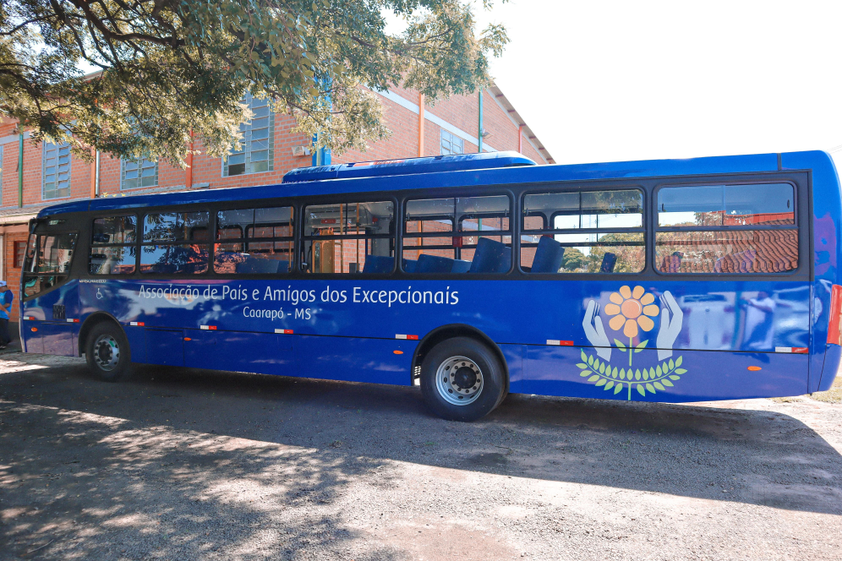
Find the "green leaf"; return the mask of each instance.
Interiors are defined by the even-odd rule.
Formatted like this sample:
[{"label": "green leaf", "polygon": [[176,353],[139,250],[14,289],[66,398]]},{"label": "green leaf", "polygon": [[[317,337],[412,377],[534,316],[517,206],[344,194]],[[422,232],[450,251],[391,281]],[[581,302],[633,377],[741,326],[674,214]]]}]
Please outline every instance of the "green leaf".
[{"label": "green leaf", "polygon": [[682,363],[683,359],[683,356],[679,356],[676,360],[675,365],[676,367],[680,367]]},{"label": "green leaf", "polygon": [[591,370],[585,370],[579,375],[582,377],[586,377],[593,373],[592,372]]},{"label": "green leaf", "polygon": [[668,377],[672,380],[674,380],[676,381],[680,380],[680,376],[674,375],[672,375]]},{"label": "green leaf", "polygon": [[615,384],[614,381],[610,381],[605,385],[604,390],[608,390],[612,388]]},{"label": "green leaf", "polygon": [[648,342],[648,340],[644,340],[639,344],[635,347],[635,351],[633,352],[637,353],[641,352],[647,346]]},{"label": "green leaf", "polygon": [[675,364],[673,360],[671,359],[670,359],[668,364],[669,368],[669,370],[673,370],[675,368]]},{"label": "green leaf", "polygon": [[611,373],[611,377],[616,379],[618,376],[618,369],[615,367],[614,366]]},{"label": "green leaf", "polygon": [[655,388],[659,389],[657,390],[665,391],[665,387],[659,382],[654,382],[653,384]]},{"label": "green leaf", "polygon": [[586,361],[589,365],[593,366],[594,362],[594,360],[593,356],[587,356]]},{"label": "green leaf", "polygon": [[584,362],[588,362],[588,357],[584,351],[583,349],[581,352],[581,360]]},{"label": "green leaf", "polygon": [[670,387],[674,387],[674,384],[669,380],[666,378],[660,381],[666,386]]},{"label": "green leaf", "polygon": [[624,368],[620,370],[620,374],[619,375],[621,380],[625,380],[626,378],[626,372]]},{"label": "green leaf", "polygon": [[620,341],[614,338],[614,342],[617,348],[622,352],[626,352],[627,350],[625,345]]},{"label": "green leaf", "polygon": [[600,379],[600,376],[596,375],[592,375],[588,380],[588,382],[594,382]]},{"label": "green leaf", "polygon": [[[599,372],[602,374],[604,374],[606,369],[605,363],[601,363],[599,366]],[[609,369],[610,371],[610,366]]]},{"label": "green leaf", "polygon": [[588,367],[588,365],[584,363],[577,363],[576,366],[581,369],[589,368]]},{"label": "green leaf", "polygon": [[662,376],[663,372],[660,364],[658,364],[655,373],[657,375],[652,377],[658,377]]},{"label": "green leaf", "polygon": [[596,359],[595,359],[592,365],[594,370],[596,371],[599,370],[601,362],[598,358]]},{"label": "green leaf", "polygon": [[639,369],[636,369],[634,375],[634,379],[636,380],[640,380],[641,378],[641,373]]},{"label": "green leaf", "polygon": [[677,368],[675,371],[676,374],[683,374],[687,372],[687,370],[685,369]]},{"label": "green leaf", "polygon": [[642,384],[637,384],[636,387],[637,391],[642,395],[640,396],[645,396],[646,393],[644,388]]},{"label": "green leaf", "polygon": [[644,369],[643,372],[643,378],[644,380],[648,380],[650,378],[649,371],[646,369]]},{"label": "green leaf", "polygon": [[652,384],[648,383],[646,385],[646,389],[651,393],[656,393],[656,392]]},{"label": "green leaf", "polygon": [[614,389],[614,393],[615,395],[619,393],[624,388],[624,384],[622,383],[618,383]]},{"label": "green leaf", "polygon": [[596,383],[596,385],[597,387],[605,385],[607,381],[605,378],[600,378]]}]

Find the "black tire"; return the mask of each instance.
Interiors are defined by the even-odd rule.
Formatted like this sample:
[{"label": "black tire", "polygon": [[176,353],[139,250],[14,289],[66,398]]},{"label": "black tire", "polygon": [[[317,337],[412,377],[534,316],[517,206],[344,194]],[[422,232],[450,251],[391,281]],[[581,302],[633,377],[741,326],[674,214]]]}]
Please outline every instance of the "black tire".
[{"label": "black tire", "polygon": [[421,366],[421,389],[426,405],[437,415],[448,420],[465,421],[473,421],[481,418],[496,408],[505,396],[506,382],[506,374],[502,364],[493,351],[483,344],[473,339],[465,337],[457,337],[438,343],[425,357]]},{"label": "black tire", "polygon": [[107,321],[95,325],[88,335],[86,343],[86,359],[89,367],[96,377],[106,382],[118,382],[127,380],[131,374],[130,366],[131,360],[129,343],[121,327],[112,321]]}]

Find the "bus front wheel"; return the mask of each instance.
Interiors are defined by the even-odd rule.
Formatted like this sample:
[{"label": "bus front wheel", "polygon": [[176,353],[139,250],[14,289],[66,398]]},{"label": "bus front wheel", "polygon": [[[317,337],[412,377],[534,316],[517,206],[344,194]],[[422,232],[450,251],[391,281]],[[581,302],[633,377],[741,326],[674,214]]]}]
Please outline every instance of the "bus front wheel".
[{"label": "bus front wheel", "polygon": [[104,381],[112,382],[125,381],[130,375],[130,351],[128,341],[122,329],[117,325],[111,322],[102,322],[93,327],[86,342],[86,359],[89,367],[98,378]]},{"label": "bus front wheel", "polygon": [[491,349],[474,339],[463,337],[457,337],[440,342],[425,356],[421,366],[421,386],[422,394],[427,405],[434,413],[446,419],[461,421],[474,421],[491,412],[503,400],[505,389],[505,373],[502,365]]}]

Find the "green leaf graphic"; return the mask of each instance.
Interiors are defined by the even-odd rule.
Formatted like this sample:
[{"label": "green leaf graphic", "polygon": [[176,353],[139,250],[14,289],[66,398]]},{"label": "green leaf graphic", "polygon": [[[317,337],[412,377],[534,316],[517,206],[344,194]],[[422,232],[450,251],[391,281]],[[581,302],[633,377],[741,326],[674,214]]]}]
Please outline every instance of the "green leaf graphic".
[{"label": "green leaf graphic", "polygon": [[671,359],[670,359],[668,364],[669,368],[669,370],[673,370],[675,368],[675,364],[673,360]]},{"label": "green leaf graphic", "polygon": [[678,367],[680,367],[682,363],[683,359],[683,356],[679,356],[676,360],[675,366]]},{"label": "green leaf graphic", "polygon": [[677,368],[675,371],[676,374],[683,374],[687,372],[687,370],[685,369]]},{"label": "green leaf graphic", "polygon": [[593,356],[587,356],[586,358],[586,362],[590,365],[592,366],[594,362],[594,360]]},{"label": "green leaf graphic", "polygon": [[619,393],[624,388],[624,384],[622,383],[618,383],[615,388],[614,391],[614,393],[615,395]]},{"label": "green leaf graphic", "polygon": [[587,364],[583,363],[577,363],[576,366],[581,369],[587,368],[588,366]]},{"label": "green leaf graphic", "polygon": [[655,377],[660,377],[663,373],[662,368],[661,370],[661,365],[659,364],[656,369],[656,376],[652,376]]},{"label": "green leaf graphic", "polygon": [[592,365],[594,370],[596,371],[597,370],[600,368],[601,361],[597,358],[598,359],[595,359]]},{"label": "green leaf graphic", "polygon": [[635,369],[634,378],[636,380],[640,380],[641,378],[641,373],[639,369],[637,369],[636,371]]},{"label": "green leaf graphic", "polygon": [[654,394],[656,392],[652,384],[647,383],[646,385],[646,389],[650,392]]},{"label": "green leaf graphic", "polygon": [[579,375],[582,377],[586,377],[591,374],[592,374],[592,371],[590,370],[585,370]]},{"label": "green leaf graphic", "polygon": [[588,360],[588,358],[583,349],[581,352],[581,358],[583,362],[587,362]]},{"label": "green leaf graphic", "polygon": [[601,378],[597,375],[592,375],[588,380],[588,382],[593,382],[600,379]]},{"label": "green leaf graphic", "polygon": [[674,387],[674,384],[667,379],[666,378],[660,381],[664,384],[663,385],[670,387]]},{"label": "green leaf graphic", "polygon": [[596,386],[599,387],[605,385],[607,381],[605,378],[601,378],[596,382]]},{"label": "green leaf graphic", "polygon": [[645,396],[645,390],[642,384],[637,384],[636,388],[641,395],[641,396]]},{"label": "green leaf graphic", "polygon": [[672,375],[668,377],[672,380],[680,380],[680,376],[674,375]]},{"label": "green leaf graphic", "polygon": [[636,346],[634,352],[637,353],[641,352],[647,345],[649,340],[645,340]]},{"label": "green leaf graphic", "polygon": [[605,385],[604,390],[608,390],[612,388],[614,386],[614,382],[612,381],[610,381]]},{"label": "green leaf graphic", "polygon": [[649,373],[645,368],[643,371],[643,378],[644,380],[648,380],[650,377]]},{"label": "green leaf graphic", "polygon": [[606,369],[605,363],[601,363],[599,366],[599,370],[600,374],[604,374]]},{"label": "green leaf graphic", "polygon": [[616,379],[618,376],[618,370],[615,366],[612,370],[611,375],[611,377]]},{"label": "green leaf graphic", "polygon": [[626,372],[624,368],[622,370],[621,368],[619,375],[620,379],[625,380],[626,378]]},{"label": "green leaf graphic", "polygon": [[663,391],[665,391],[665,387],[659,382],[654,382],[653,384],[656,389]]},{"label": "green leaf graphic", "polygon": [[623,343],[616,339],[614,339],[614,342],[617,348],[622,352],[626,352],[627,350],[626,346]]}]

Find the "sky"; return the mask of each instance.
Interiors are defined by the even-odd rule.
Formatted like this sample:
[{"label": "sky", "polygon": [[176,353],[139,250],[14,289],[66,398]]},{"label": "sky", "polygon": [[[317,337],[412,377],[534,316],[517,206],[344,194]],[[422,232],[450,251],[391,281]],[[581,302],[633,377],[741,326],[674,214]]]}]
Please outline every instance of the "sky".
[{"label": "sky", "polygon": [[830,152],[840,170],[842,164],[842,0],[811,1],[743,0],[693,2],[648,0],[622,1],[512,0],[502,5],[499,0],[489,14],[475,7],[479,26],[500,22],[507,27],[510,40],[502,57],[492,62],[491,73],[500,88],[559,164],[761,153],[819,149]]}]

